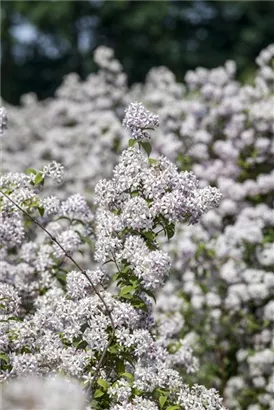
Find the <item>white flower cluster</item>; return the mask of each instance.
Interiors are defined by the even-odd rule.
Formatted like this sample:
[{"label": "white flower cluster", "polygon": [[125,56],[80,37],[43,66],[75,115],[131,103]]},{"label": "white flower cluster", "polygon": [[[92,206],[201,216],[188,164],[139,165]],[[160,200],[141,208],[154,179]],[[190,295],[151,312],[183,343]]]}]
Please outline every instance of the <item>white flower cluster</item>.
[{"label": "white flower cluster", "polygon": [[[158,214],[170,225],[182,217],[193,222],[201,217],[199,224],[177,228],[173,240],[161,248],[161,256],[169,254],[174,268],[164,288],[158,290],[155,317],[149,312],[133,309],[129,299],[117,301],[113,309],[115,326],[121,321],[131,328],[130,334],[141,327],[151,328],[169,353],[168,362],[175,366],[182,358],[184,370],[198,367],[196,363],[188,358],[188,345],[199,356],[201,369],[189,380],[218,388],[224,397],[224,403],[232,410],[273,410],[273,373],[272,358],[274,334],[273,307],[273,260],[274,224],[273,205],[274,183],[274,118],[273,45],[269,45],[257,58],[258,70],[247,86],[235,80],[235,64],[231,62],[213,70],[199,68],[187,74],[184,84],[177,83],[174,75],[166,67],[152,68],[144,83],[126,87],[126,77],[110,49],[98,48],[95,57],[100,70],[82,82],[73,74],[68,76],[53,99],[40,103],[31,95],[24,98],[22,107],[9,107],[10,138],[2,138],[3,152],[2,170],[12,173],[14,193],[26,209],[36,202],[31,188],[22,195],[18,187],[27,188],[28,181],[21,173],[27,167],[43,167],[46,162],[54,160],[65,165],[63,186],[45,186],[44,215],[55,237],[72,227],[58,219],[58,197],[61,203],[77,193],[91,201],[94,185],[100,209],[96,217],[97,231],[95,257],[100,264],[115,258],[119,264],[130,264],[128,272],[133,282],[133,270],[138,268],[138,278],[145,290],[154,289],[163,282],[170,264],[165,257],[165,266],[157,262],[155,276],[150,259],[140,257],[160,250],[150,233]],[[1,269],[3,282],[16,287],[21,298],[24,311],[28,310],[37,296],[49,291],[58,283],[66,287],[66,298],[75,302],[88,295],[89,285],[83,277],[78,283],[74,265],[67,267],[61,256],[58,267],[54,259],[52,243],[34,228],[26,236],[22,215],[14,209],[12,216],[1,212]],[[125,401],[110,404],[114,409],[151,408],[158,406],[153,399],[135,398],[128,403],[127,383],[133,383],[122,375],[121,384],[113,385],[113,396]],[[103,283],[105,288],[114,271],[107,272],[93,263],[90,237],[77,256],[96,285]],[[130,101],[140,100],[160,117],[161,122],[138,105],[130,109],[128,129],[135,133],[136,144],[123,152],[118,162],[117,155],[126,144],[126,131],[120,126],[123,114]],[[158,162],[150,161],[138,146],[148,142],[144,137],[144,122],[149,129],[158,126],[157,135],[153,142],[153,155]],[[223,194],[219,208],[202,213],[219,198],[219,191],[208,189],[208,185],[216,186]],[[77,216],[70,203],[62,212],[64,217]],[[83,377],[88,384],[92,378],[93,370],[85,370]],[[9,342],[6,330],[0,331],[4,346]],[[58,363],[64,363],[69,354],[63,353]],[[14,208],[1,196],[7,210]],[[115,289],[111,289],[108,298],[112,300]],[[144,385],[146,378],[150,373],[144,369]],[[180,191],[182,178],[185,197]],[[93,338],[86,329],[86,340]],[[142,294],[138,303],[148,299]],[[19,248],[19,261],[14,251]],[[68,271],[69,281],[63,284]],[[33,357],[29,365],[36,365]],[[81,214],[85,223],[85,210]],[[184,395],[191,398],[192,391]],[[76,230],[82,232],[79,223]],[[80,199],[75,199],[80,207]]]},{"label": "white flower cluster", "polygon": [[[152,313],[152,304],[148,296],[166,280],[171,264],[169,256],[158,248],[156,228],[162,227],[168,236],[174,233],[175,223],[179,220],[197,221],[209,206],[217,206],[219,195],[216,190],[199,189],[197,180],[192,173],[181,173],[165,158],[150,161],[142,151],[142,144],[125,150],[111,180],[98,182],[95,191],[99,206],[95,218],[96,226],[95,258],[100,266],[84,270],[80,267],[76,252],[88,254],[92,246],[92,231],[93,215],[81,193],[60,200],[57,195],[42,196],[41,192],[45,177],[49,176],[60,182],[63,167],[53,161],[39,172],[31,169],[28,176],[10,173],[1,178],[1,206],[7,219],[2,235],[1,264],[4,274],[0,287],[1,314],[0,321],[1,347],[1,366],[0,379],[4,384],[4,407],[17,409],[19,404],[25,408],[30,404],[39,408],[82,408],[85,401],[78,388],[58,379],[58,372],[79,379],[86,385],[89,400],[97,400],[99,408],[107,410],[132,406],[138,409],[157,409],[162,391],[170,405],[180,406],[182,400],[189,400],[186,386],[176,368],[185,368],[186,373],[197,371],[197,362],[185,341],[175,337],[176,332],[158,332]],[[191,401],[203,410],[224,409],[221,399],[215,390],[207,390],[201,386],[191,393]],[[166,195],[170,196],[175,192],[181,202],[170,216],[157,203]],[[162,180],[152,191],[145,181],[153,178]],[[112,261],[119,272],[107,271],[104,265]],[[9,381],[15,377],[30,376],[21,380]],[[32,376],[52,377],[43,381]],[[21,237],[14,228],[19,226],[22,232]],[[32,383],[37,392],[29,391]],[[35,223],[31,228],[26,218]],[[65,387],[69,393],[62,398]],[[55,383],[52,394],[47,393]],[[94,384],[101,386],[102,390],[94,388]],[[15,223],[14,216],[22,223]],[[84,262],[92,262],[88,257]],[[200,390],[205,393],[200,398]]]},{"label": "white flower cluster", "polygon": [[[159,296],[161,303],[159,321],[162,314],[171,315],[174,305],[183,312],[184,328],[180,335],[187,337],[196,329],[193,347],[204,363],[205,376],[194,380],[202,382],[212,379],[215,387],[222,388],[226,403],[232,410],[273,409],[273,366],[266,364],[271,363],[274,339],[273,313],[272,309],[274,270],[273,258],[274,226],[273,199],[274,190],[273,81],[273,45],[262,52],[258,59],[260,68],[255,78],[254,85],[242,86],[234,80],[234,67],[230,64],[215,70],[198,69],[186,76],[189,97],[183,101],[177,97],[165,103],[159,97],[162,90],[155,88],[153,93],[149,79],[138,91],[141,95],[147,95],[147,102],[156,104],[163,121],[163,136],[168,132],[179,141],[185,157],[176,154],[175,143],[172,154],[184,169],[190,165],[203,184],[213,184],[219,188],[223,195],[219,208],[211,210],[201,217],[201,225],[179,228],[175,239],[166,249],[173,253],[173,263],[176,268],[176,280],[167,293]],[[179,296],[183,293],[184,298],[180,307]],[[176,324],[177,316],[176,310],[172,314]],[[212,360],[215,365],[210,366],[206,360]],[[173,295],[180,287],[177,298]]]},{"label": "white flower cluster", "polygon": [[128,107],[125,112],[125,116],[123,121],[123,125],[130,130],[132,135],[134,139],[141,140],[150,138],[148,130],[153,130],[159,126],[159,117],[145,109],[145,108],[142,104],[137,102],[133,102]]},{"label": "white flower cluster", "polygon": [[[84,249],[80,236],[90,235],[93,218],[93,214],[89,209],[85,200],[82,196],[76,194],[63,201],[52,195],[41,198],[39,194],[40,187],[33,183],[33,174],[29,175],[16,173],[9,173],[0,177],[0,206],[1,210],[0,219],[1,257],[0,265],[1,273],[1,281],[8,286],[13,286],[16,291],[22,299],[21,303],[23,310],[29,309],[36,297],[42,292],[55,286],[56,279],[55,275],[57,263],[56,258],[60,259],[64,255],[64,251],[71,253]],[[27,228],[28,218],[21,210],[25,211],[42,223],[52,236],[51,239],[46,233],[35,228],[31,231]],[[57,239],[63,249],[53,241]],[[13,306],[10,300],[9,307]],[[32,235],[36,240],[31,240]],[[14,314],[19,309],[14,309]],[[49,169],[53,169],[49,164]],[[40,213],[36,209],[40,209]]]},{"label": "white flower cluster", "polygon": [[[193,223],[198,221],[201,215],[211,207],[217,207],[222,194],[215,188],[207,187],[199,189],[197,180],[193,174],[188,172],[178,172],[177,167],[164,157],[152,161],[136,146],[130,147],[122,153],[119,163],[114,169],[114,176],[110,181],[102,180],[95,187],[95,201],[100,205],[97,214],[97,232],[98,240],[96,244],[96,260],[101,263],[105,263],[108,259],[112,259],[117,253],[120,261],[127,260],[132,267],[136,276],[141,279],[142,284],[148,289],[155,289],[160,286],[167,275],[170,267],[170,261],[167,255],[158,250],[150,250],[140,236],[149,231],[154,232],[158,225],[162,225],[165,220],[171,223],[187,220]],[[137,117],[132,134],[142,130],[143,122],[139,121],[135,105],[131,104],[126,111],[125,122],[136,115]],[[138,102],[138,107],[148,120],[153,116]],[[129,233],[124,242],[119,234],[121,230]]]},{"label": "white flower cluster", "polygon": [[43,168],[42,173],[43,176],[47,176],[51,177],[58,183],[60,183],[62,181],[63,175],[63,171],[64,169],[63,165],[59,164],[55,161],[52,161],[49,165],[45,165]]}]

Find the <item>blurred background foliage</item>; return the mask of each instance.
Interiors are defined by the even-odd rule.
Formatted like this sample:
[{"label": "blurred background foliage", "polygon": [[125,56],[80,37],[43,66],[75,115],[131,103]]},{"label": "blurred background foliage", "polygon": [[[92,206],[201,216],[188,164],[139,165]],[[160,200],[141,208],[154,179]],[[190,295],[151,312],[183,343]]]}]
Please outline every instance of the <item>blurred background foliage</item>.
[{"label": "blurred background foliage", "polygon": [[228,59],[237,61],[239,78],[247,81],[254,68],[252,62],[261,49],[274,41],[274,1],[207,1],[203,0],[189,1],[129,1],[125,0],[105,1],[1,1],[1,43],[2,96],[5,101],[17,105],[23,92],[36,92],[41,99],[51,96],[62,81],[63,76],[71,72],[77,72],[83,78],[96,69],[93,60],[93,50],[99,45],[108,45],[114,49],[116,55],[123,65],[130,83],[142,81],[150,68],[164,64],[175,73],[178,80],[182,80],[185,72],[198,66],[215,67],[222,64]]}]

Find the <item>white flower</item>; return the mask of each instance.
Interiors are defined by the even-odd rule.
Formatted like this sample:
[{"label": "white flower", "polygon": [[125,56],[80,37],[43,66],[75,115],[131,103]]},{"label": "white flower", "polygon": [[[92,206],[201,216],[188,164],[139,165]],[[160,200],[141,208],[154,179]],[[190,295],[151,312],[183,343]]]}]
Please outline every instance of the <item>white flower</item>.
[{"label": "white flower", "polygon": [[150,138],[148,130],[154,129],[159,126],[159,117],[156,115],[145,109],[142,103],[132,102],[125,111],[125,116],[123,121],[123,125],[131,131],[132,137],[138,140],[142,140]]},{"label": "white flower", "polygon": [[56,162],[57,161],[53,161],[46,165],[44,166],[42,171],[42,175],[51,177],[56,183],[60,183],[62,181],[64,174],[64,167],[63,165]]},{"label": "white flower", "polygon": [[139,230],[143,229],[148,230],[152,229],[153,223],[152,216],[147,203],[143,198],[138,197],[134,197],[129,199],[122,208],[121,220],[122,220],[125,227],[131,228],[135,230]]}]

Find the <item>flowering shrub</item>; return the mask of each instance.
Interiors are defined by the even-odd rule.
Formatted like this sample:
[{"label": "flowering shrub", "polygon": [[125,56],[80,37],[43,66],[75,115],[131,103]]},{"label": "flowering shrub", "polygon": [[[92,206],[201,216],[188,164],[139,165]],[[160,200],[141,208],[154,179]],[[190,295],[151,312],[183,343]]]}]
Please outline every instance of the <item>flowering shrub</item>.
[{"label": "flowering shrub", "polygon": [[[162,115],[166,110],[172,125],[173,132],[178,137],[187,156],[176,159],[186,168],[190,165],[203,184],[214,184],[224,194],[219,209],[212,210],[202,217],[200,225],[181,228],[169,250],[174,254],[173,264],[176,268],[173,284],[169,283],[164,294],[167,301],[172,294],[170,310],[174,310],[174,293],[184,300],[179,308],[186,322],[180,335],[193,335],[193,347],[200,360],[200,370],[195,380],[219,388],[229,408],[254,410],[274,408],[274,324],[273,320],[274,272],[274,215],[273,204],[274,182],[274,129],[273,104],[274,100],[273,65],[274,46],[270,46],[258,57],[259,70],[253,86],[241,86],[233,80],[233,66],[230,62],[225,67],[214,70],[197,69],[186,76],[188,92],[184,102],[175,102],[167,107],[158,107]],[[160,306],[160,311],[168,311],[167,302],[165,306]]]},{"label": "flowering shrub", "polygon": [[[5,198],[1,199],[7,211],[1,224],[1,238],[7,238],[1,251],[4,291],[9,297],[12,317],[17,309],[23,322],[8,321],[19,330],[30,346],[33,340],[35,353],[19,346],[13,348],[14,359],[4,356],[4,378],[10,377],[10,360],[24,360],[36,373],[45,374],[57,368],[66,374],[84,380],[89,395],[96,387],[101,408],[162,408],[179,404],[183,409],[193,408],[201,394],[205,403],[206,389],[184,387],[184,403],[171,398],[170,383],[176,385],[179,370],[185,382],[217,387],[230,410],[272,410],[274,406],[274,45],[263,50],[257,60],[258,70],[249,85],[242,85],[235,80],[235,64],[231,61],[213,70],[198,68],[186,75],[185,85],[176,82],[175,76],[165,67],[151,69],[145,82],[127,88],[126,77],[112,51],[103,47],[96,51],[95,60],[100,68],[83,83],[73,74],[69,75],[53,99],[38,103],[33,95],[24,96],[22,108],[9,107],[9,138],[3,138],[2,171],[13,173],[2,177],[2,189],[31,214],[33,212],[54,237],[51,239]],[[158,116],[146,111],[141,104],[130,105],[123,122],[132,135],[128,148],[118,156],[129,140],[127,132],[120,124],[129,101],[140,100],[161,118],[150,154],[149,129],[158,126]],[[97,380],[105,380],[109,386],[91,385],[99,358],[105,355]],[[57,186],[52,178],[62,162],[66,172]],[[54,240],[56,238],[87,276],[80,272]],[[124,351],[111,352],[118,331],[120,346],[126,346]],[[219,199],[218,190],[208,188],[210,184],[222,192],[220,206],[209,210]],[[120,357],[127,369],[118,369],[119,361],[113,366],[113,357]],[[0,339],[10,343],[18,330]],[[40,168],[23,177],[21,173],[26,168]],[[106,307],[95,292],[98,289],[106,302]],[[92,328],[80,327],[92,319]],[[138,363],[134,374],[130,358]],[[106,311],[112,312],[114,327]],[[157,301],[155,308],[151,300],[153,294]],[[107,354],[103,348],[110,342]]]},{"label": "flowering shrub", "polygon": [[[197,369],[191,350],[182,339],[172,337],[176,331],[162,332],[154,323],[151,298],[155,298],[154,291],[162,285],[170,270],[170,257],[160,249],[157,239],[162,231],[169,239],[173,236],[176,222],[182,221],[197,222],[202,214],[219,203],[220,193],[215,187],[199,188],[197,179],[190,171],[180,172],[166,157],[150,158],[149,130],[158,126],[158,117],[150,113],[139,103],[133,103],[128,106],[124,120],[125,126],[131,129],[133,138],[114,169],[112,180],[100,180],[95,187],[95,202],[99,205],[94,217],[82,195],[75,194],[64,200],[58,200],[57,196],[42,196],[42,189],[47,177],[52,177],[57,183],[61,181],[63,167],[54,161],[37,171],[30,169],[24,173],[8,173],[0,178],[2,258],[3,279],[0,285],[1,313],[1,381],[8,381],[12,377],[33,374],[44,376],[57,372],[79,379],[85,385],[87,400],[94,409],[160,409],[175,410],[181,408],[190,409],[192,405],[204,409],[224,409],[217,392],[196,384],[189,388],[175,368],[179,366],[189,373]],[[84,246],[93,235],[93,217],[95,221],[94,259],[98,263],[94,269],[83,269],[74,257],[75,252],[85,252]],[[20,401],[20,382],[7,387],[5,403],[17,387]],[[40,401],[35,397],[36,406],[44,406],[43,396]],[[47,390],[55,379],[44,385]]]}]

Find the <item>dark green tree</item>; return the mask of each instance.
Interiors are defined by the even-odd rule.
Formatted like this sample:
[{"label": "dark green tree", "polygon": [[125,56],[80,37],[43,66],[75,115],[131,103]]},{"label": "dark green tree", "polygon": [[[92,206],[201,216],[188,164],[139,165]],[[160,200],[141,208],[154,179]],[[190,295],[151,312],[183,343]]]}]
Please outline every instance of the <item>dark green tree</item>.
[{"label": "dark green tree", "polygon": [[129,1],[124,0],[106,1],[12,1],[2,0],[1,5],[2,33],[1,37],[2,47],[2,97],[10,103],[18,103],[21,95],[26,92],[35,91],[41,99],[52,95],[65,74],[74,71],[84,78],[95,69],[92,59],[92,52],[100,44],[111,46],[127,72],[130,82],[142,81],[151,67],[161,65],[168,66],[181,80],[187,69],[194,68],[198,65],[212,67],[222,64],[228,59],[236,60],[241,78],[246,77],[253,68],[251,63],[262,48],[274,41],[274,1],[208,1],[204,0],[188,1]]}]

